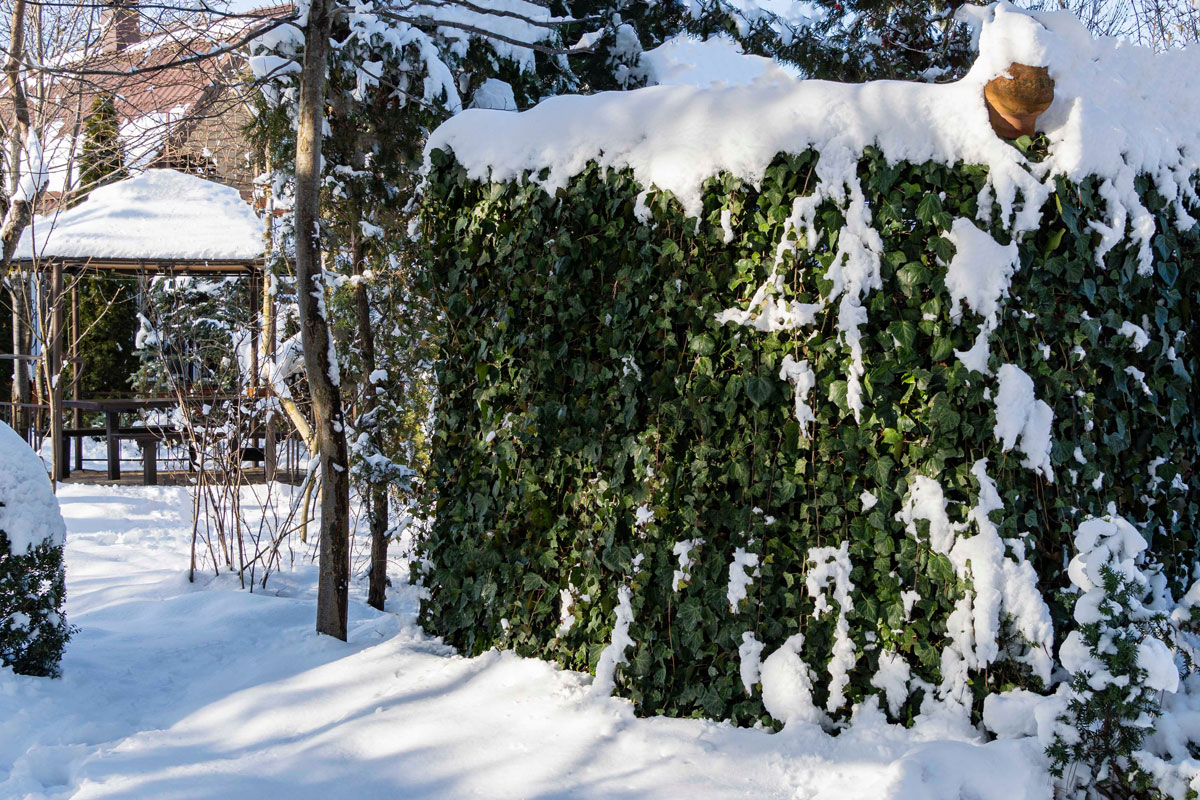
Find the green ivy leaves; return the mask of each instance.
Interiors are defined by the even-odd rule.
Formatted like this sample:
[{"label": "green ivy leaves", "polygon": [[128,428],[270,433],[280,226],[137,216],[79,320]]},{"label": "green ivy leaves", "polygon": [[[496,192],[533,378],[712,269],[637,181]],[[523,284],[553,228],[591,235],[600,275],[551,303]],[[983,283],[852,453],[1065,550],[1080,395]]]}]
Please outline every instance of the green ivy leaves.
[{"label": "green ivy leaves", "polygon": [[[1063,557],[1078,521],[1115,503],[1124,515],[1144,521],[1158,562],[1177,591],[1190,578],[1200,506],[1193,473],[1200,436],[1190,380],[1198,366],[1190,340],[1199,288],[1195,271],[1180,268],[1200,257],[1200,233],[1173,229],[1174,211],[1144,186],[1144,200],[1158,222],[1156,276],[1139,276],[1131,248],[1117,247],[1097,266],[1090,222],[1106,211],[1093,183],[1058,183],[1039,230],[1023,237],[1009,300],[991,343],[992,368],[1014,363],[1033,378],[1038,396],[1054,407],[1054,483],[1045,481],[996,443],[992,379],[966,369],[953,353],[970,349],[982,321],[968,310],[952,321],[943,265],[955,255],[944,234],[956,217],[976,218],[986,171],[970,165],[887,164],[878,152],[865,153],[858,172],[884,242],[883,287],[864,298],[864,411],[856,422],[846,400],[848,356],[829,309],[801,331],[768,333],[715,322],[719,311],[744,305],[769,272],[795,196],[812,191],[817,154],[779,155],[756,189],[726,175],[710,179],[700,220],[686,218],[672,196],[651,190],[643,199],[651,218],[643,225],[632,214],[641,187],[629,173],[588,168],[552,197],[532,183],[476,184],[445,153],[435,152],[422,219],[430,290],[450,322],[437,367],[440,390],[434,419],[432,527],[419,552],[430,565],[422,624],[469,654],[497,645],[589,670],[611,635],[617,586],[632,586],[634,646],[617,685],[644,712],[729,718],[742,725],[766,718],[758,694],[747,697],[739,676],[738,645],[747,630],[771,652],[796,631],[805,633],[805,663],[823,671],[833,643],[832,614],[817,618],[804,585],[808,550],[849,541],[855,604],[848,618],[858,657],[847,696],[854,703],[868,694],[882,648],[901,654],[918,678],[937,686],[948,615],[968,587],[949,562],[896,520],[913,475],[937,477],[959,522],[979,492],[969,467],[983,457],[1006,507],[992,516],[1004,540],[1029,555],[1060,630],[1070,622],[1060,599]],[[782,266],[785,300],[812,303],[825,296],[842,213],[826,204],[817,242],[803,242]],[[784,355],[807,360],[817,379],[809,437],[802,437],[793,412],[793,387],[777,377]],[[737,546],[760,555],[760,566],[739,614],[728,609],[729,562]],[[998,686],[1040,687],[1023,664],[1004,660],[972,678],[977,704]],[[674,592],[675,542],[701,538],[685,585]],[[1140,353],[1114,331],[1126,320],[1145,326],[1153,341]],[[558,635],[562,591],[573,597],[576,624]],[[726,245],[720,216],[730,208],[736,238]],[[898,716],[909,720],[922,701],[918,689]],[[1140,369],[1152,394],[1148,398],[1125,367]],[[653,508],[653,522],[637,524],[635,509]],[[1036,156],[1042,142],[1016,143]],[[992,235],[1009,241],[997,218]],[[863,512],[863,491],[878,502]]]}]

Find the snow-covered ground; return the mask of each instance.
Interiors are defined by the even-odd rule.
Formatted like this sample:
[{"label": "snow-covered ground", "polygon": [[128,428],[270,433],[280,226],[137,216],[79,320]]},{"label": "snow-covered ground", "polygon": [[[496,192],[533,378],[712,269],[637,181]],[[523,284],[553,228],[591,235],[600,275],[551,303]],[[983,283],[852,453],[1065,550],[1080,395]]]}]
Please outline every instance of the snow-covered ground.
[{"label": "snow-covered ground", "polygon": [[[1039,748],[1031,739],[978,744],[933,722],[913,732],[886,725],[872,709],[860,709],[855,726],[835,739],[803,726],[775,734],[704,721],[635,718],[627,701],[592,696],[589,677],[503,652],[464,659],[416,628],[414,591],[398,585],[384,614],[366,607],[364,586],[354,586],[348,644],[314,634],[315,568],[299,549],[294,569],[272,577],[265,591],[246,592],[231,575],[186,581],[191,526],[188,490],[177,487],[92,487],[63,485],[59,494],[67,524],[68,615],[79,630],[68,647],[61,680],[26,678],[0,669],[0,797],[157,798],[621,798],[866,798],[1014,800],[1052,796]],[[392,576],[399,584],[406,570],[398,560]]]}]

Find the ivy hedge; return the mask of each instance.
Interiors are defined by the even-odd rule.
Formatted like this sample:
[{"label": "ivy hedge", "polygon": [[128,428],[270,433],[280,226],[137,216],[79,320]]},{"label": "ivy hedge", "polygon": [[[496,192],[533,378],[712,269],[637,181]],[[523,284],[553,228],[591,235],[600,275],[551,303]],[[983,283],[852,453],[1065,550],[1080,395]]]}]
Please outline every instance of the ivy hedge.
[{"label": "ivy hedge", "polygon": [[[428,589],[421,623],[467,654],[500,647],[592,671],[612,637],[620,587],[628,587],[632,641],[615,685],[642,713],[768,721],[759,691],[744,688],[739,651],[747,631],[771,653],[798,631],[804,635],[800,657],[819,674],[830,660],[838,614],[821,613],[806,586],[812,548],[848,546],[852,608],[843,609],[856,656],[842,710],[878,691],[871,683],[882,652],[897,652],[912,670],[907,699],[890,716],[910,722],[927,691],[940,683],[948,617],[972,584],[930,542],[924,522],[915,538],[898,517],[916,476],[936,478],[947,495],[951,520],[961,523],[981,492],[971,466],[984,458],[1004,506],[990,515],[1012,556],[1029,558],[1054,622],[1056,648],[1072,625],[1066,566],[1079,522],[1115,509],[1138,525],[1176,598],[1187,588],[1197,561],[1195,466],[1200,436],[1192,387],[1200,231],[1177,229],[1175,212],[1144,179],[1139,194],[1157,221],[1154,274],[1139,275],[1136,247],[1124,243],[1096,260],[1104,208],[1099,180],[1059,183],[1043,209],[1043,226],[1018,240],[1020,258],[990,350],[990,372],[1012,363],[1033,378],[1037,396],[1053,409],[1052,483],[995,440],[995,379],[967,369],[954,352],[970,350],[983,319],[969,310],[953,321],[945,267],[955,253],[947,234],[956,218],[976,219],[986,166],[889,163],[877,151],[864,152],[857,173],[884,245],[883,288],[865,296],[863,410],[858,422],[847,405],[848,348],[838,338],[834,303],[804,329],[771,333],[717,322],[719,311],[742,307],[771,271],[794,197],[812,193],[817,152],[778,156],[757,188],[726,174],[709,179],[701,219],[688,218],[670,193],[643,190],[630,172],[589,167],[553,196],[529,181],[498,184],[471,180],[448,152],[434,151],[422,221],[431,292],[445,312],[432,452],[432,528],[420,547],[419,578]],[[788,299],[817,304],[831,286],[826,278],[844,215],[829,202],[819,209],[819,241],[800,243],[783,268]],[[969,678],[976,715],[986,694],[1016,686],[1043,688],[1026,663],[1002,655],[1024,646],[1010,625],[1002,628],[1001,659]],[[778,376],[785,356],[807,359],[813,373],[811,438],[801,435],[790,385]],[[745,599],[730,606],[730,565],[738,548],[759,555]],[[681,574],[676,542],[697,539],[692,565]],[[1012,239],[995,213],[989,231],[1000,244]],[[1119,332],[1127,320],[1147,331],[1148,343]],[[814,701],[824,707],[829,690],[823,679],[814,686]],[[1022,140],[1017,144],[1036,159],[1041,144]]]}]

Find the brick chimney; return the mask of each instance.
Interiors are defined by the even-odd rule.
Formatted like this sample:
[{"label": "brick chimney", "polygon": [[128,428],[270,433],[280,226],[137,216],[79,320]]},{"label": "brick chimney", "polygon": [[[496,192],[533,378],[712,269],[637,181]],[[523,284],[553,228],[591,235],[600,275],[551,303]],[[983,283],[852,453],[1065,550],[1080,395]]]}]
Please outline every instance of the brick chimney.
[{"label": "brick chimney", "polygon": [[103,31],[102,48],[103,53],[116,53],[138,43],[141,39],[137,0],[109,0],[102,15],[102,27]]}]

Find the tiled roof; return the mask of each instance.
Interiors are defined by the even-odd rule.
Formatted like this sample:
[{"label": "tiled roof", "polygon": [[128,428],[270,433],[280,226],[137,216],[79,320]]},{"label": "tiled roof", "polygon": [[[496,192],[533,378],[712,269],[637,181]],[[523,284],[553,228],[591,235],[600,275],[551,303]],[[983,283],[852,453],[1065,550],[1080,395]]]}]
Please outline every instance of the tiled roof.
[{"label": "tiled roof", "polygon": [[[47,138],[58,137],[63,151],[70,151],[72,138],[78,136],[96,98],[104,94],[113,95],[127,154],[133,154],[133,167],[148,167],[174,143],[186,138],[190,129],[208,117],[225,115],[231,106],[243,104],[247,99],[239,78],[245,67],[244,53],[232,52],[206,57],[211,51],[240,41],[257,26],[292,13],[292,3],[272,5],[234,17],[207,20],[200,24],[178,25],[156,32],[117,52],[101,52],[98,46],[90,52],[67,54],[50,67],[52,77],[46,97],[30,99],[34,112],[47,130]],[[0,115],[11,116],[6,88],[0,87]]]}]

